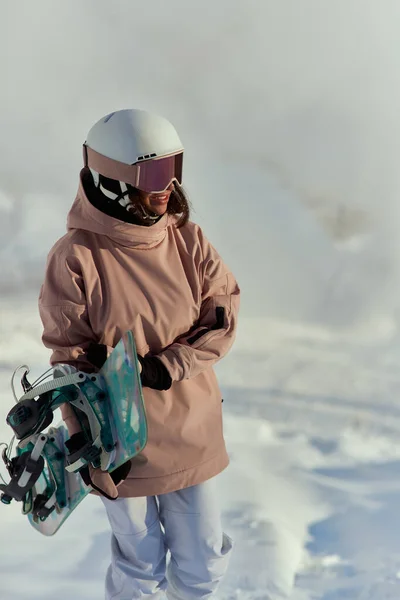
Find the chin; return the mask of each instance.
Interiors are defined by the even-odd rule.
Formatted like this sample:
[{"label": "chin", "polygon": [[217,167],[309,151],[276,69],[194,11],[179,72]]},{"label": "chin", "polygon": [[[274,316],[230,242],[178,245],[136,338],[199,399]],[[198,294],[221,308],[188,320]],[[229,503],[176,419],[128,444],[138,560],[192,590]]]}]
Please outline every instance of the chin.
[{"label": "chin", "polygon": [[160,216],[165,214],[167,211],[167,206],[163,206],[165,207],[151,207],[151,210],[156,214]]}]

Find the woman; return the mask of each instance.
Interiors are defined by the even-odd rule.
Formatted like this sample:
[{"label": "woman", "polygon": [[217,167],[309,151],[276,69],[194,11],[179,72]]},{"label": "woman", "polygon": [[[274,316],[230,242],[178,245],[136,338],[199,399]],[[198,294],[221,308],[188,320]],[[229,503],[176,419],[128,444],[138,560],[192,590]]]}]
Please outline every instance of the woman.
[{"label": "woman", "polygon": [[[226,570],[231,542],[222,530],[213,478],[228,466],[229,462],[223,437],[221,397],[212,366],[227,353],[234,340],[239,302],[239,289],[234,278],[198,226],[189,221],[189,204],[181,186],[183,146],[174,128],[166,119],[138,110],[122,110],[110,114],[96,123],[89,132],[84,148],[85,167],[82,171],[78,194],[68,216],[68,233],[51,249],[39,301],[40,312],[44,328],[43,343],[52,350],[51,364],[66,363],[87,372],[99,368],[126,330],[133,330],[141,365],[141,373],[148,423],[148,443],[143,452],[131,461],[130,473],[117,487],[108,474],[91,469],[92,479],[106,495],[103,499],[112,530],[112,561],[106,577],[106,599],[131,600],[138,598],[165,598],[164,589],[169,600],[186,600],[211,597]],[[62,415],[72,435],[79,427],[71,408],[66,406]],[[166,551],[172,557],[166,569]]]}]

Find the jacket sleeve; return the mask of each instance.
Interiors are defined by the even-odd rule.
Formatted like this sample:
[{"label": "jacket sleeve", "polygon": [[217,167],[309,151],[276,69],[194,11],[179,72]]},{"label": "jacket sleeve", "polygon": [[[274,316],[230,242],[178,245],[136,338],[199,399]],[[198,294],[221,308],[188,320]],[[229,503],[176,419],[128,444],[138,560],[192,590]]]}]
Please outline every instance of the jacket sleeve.
[{"label": "jacket sleeve", "polygon": [[[91,342],[98,342],[91,327],[88,315],[84,284],[79,261],[74,257],[69,257],[55,247],[49,255],[46,268],[45,278],[39,295],[39,311],[43,326],[42,340],[45,346],[53,351],[49,360],[52,365],[59,363],[69,364],[84,372],[91,372],[96,370],[86,357],[86,352]],[[69,405],[65,404],[61,406],[62,417],[67,423],[69,429],[75,427],[73,411]]]},{"label": "jacket sleeve", "polygon": [[47,262],[45,278],[39,295],[39,311],[43,326],[42,340],[45,346],[53,351],[49,360],[51,364],[64,363],[70,364],[81,370],[94,370],[92,365],[86,358],[86,352],[91,342],[95,343],[98,341],[91,327],[88,314],[84,283],[79,262],[75,257],[66,255],[54,249],[50,254]]},{"label": "jacket sleeve", "polygon": [[202,288],[202,296],[200,314],[198,321],[188,334],[181,337],[163,351],[157,355],[169,372],[173,381],[178,381],[195,377],[204,370],[210,368],[228,353],[235,339],[240,297],[240,289],[234,277],[211,244],[201,234],[202,263],[199,267],[199,272]]}]

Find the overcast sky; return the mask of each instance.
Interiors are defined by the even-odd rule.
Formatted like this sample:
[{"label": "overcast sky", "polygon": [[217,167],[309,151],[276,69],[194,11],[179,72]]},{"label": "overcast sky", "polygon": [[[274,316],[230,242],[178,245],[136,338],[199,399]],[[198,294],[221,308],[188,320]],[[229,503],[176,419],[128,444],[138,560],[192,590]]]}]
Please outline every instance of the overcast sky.
[{"label": "overcast sky", "polygon": [[1,71],[0,122],[0,291],[5,296],[27,289],[38,293],[46,255],[53,242],[64,233],[66,215],[76,192],[81,160],[81,145],[89,128],[101,116],[119,108],[136,107],[160,113],[173,121],[186,147],[184,180],[195,209],[193,216],[236,274],[243,290],[243,315],[323,323],[326,327],[397,328],[400,274],[398,231],[400,172],[397,166],[400,142],[400,42],[398,31],[400,4],[397,0],[241,0],[154,0],[147,2],[132,0],[22,0],[15,2],[0,0],[0,67]]}]

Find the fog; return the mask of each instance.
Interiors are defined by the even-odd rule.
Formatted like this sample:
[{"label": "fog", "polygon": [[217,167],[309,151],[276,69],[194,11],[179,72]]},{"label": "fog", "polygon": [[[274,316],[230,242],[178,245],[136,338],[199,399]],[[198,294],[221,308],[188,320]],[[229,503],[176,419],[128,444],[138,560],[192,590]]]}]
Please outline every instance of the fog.
[{"label": "fog", "polygon": [[160,113],[173,121],[185,145],[184,182],[194,207],[193,220],[197,221],[237,276],[243,291],[243,316],[276,318],[295,323],[307,322],[337,331],[370,331],[389,336],[397,331],[400,272],[398,230],[400,174],[397,164],[400,141],[400,41],[398,35],[400,4],[395,0],[301,0],[207,0],[200,2],[177,0],[141,2],[134,0],[70,0],[66,2],[20,0],[17,4],[0,0],[0,62],[2,86],[0,120],[0,290],[2,297],[38,293],[47,252],[55,240],[65,232],[66,215],[76,192],[81,164],[81,145],[89,128],[101,116],[119,108],[137,107]]}]

